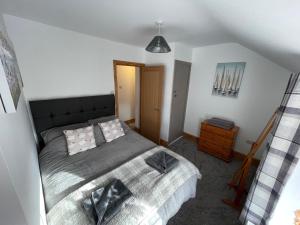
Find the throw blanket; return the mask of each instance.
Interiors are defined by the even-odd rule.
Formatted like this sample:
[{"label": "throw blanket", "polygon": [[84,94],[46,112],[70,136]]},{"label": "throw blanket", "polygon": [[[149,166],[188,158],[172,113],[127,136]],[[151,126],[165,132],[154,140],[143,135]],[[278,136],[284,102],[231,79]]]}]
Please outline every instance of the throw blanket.
[{"label": "throw blanket", "polygon": [[[53,207],[47,214],[48,225],[92,225],[82,208],[82,201],[90,195],[92,191],[99,187],[104,186],[114,178],[121,180],[134,195],[130,198],[123,204],[121,211],[108,223],[114,225],[122,225],[155,224],[160,220],[157,210],[175,193],[177,189],[187,181],[191,177],[197,175],[200,180],[201,176],[199,171],[192,163],[175,153],[161,146],[158,146],[144,153],[104,175],[84,185],[64,198]],[[179,160],[178,165],[166,174],[161,174],[157,171],[145,163],[145,159],[151,155],[162,150],[166,152]]]}]

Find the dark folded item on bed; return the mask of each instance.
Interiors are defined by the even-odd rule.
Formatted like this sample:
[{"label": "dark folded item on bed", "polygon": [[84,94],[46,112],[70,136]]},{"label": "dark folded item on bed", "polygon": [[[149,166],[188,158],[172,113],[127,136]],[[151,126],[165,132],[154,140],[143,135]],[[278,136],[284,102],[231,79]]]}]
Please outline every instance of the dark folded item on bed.
[{"label": "dark folded item on bed", "polygon": [[167,173],[171,170],[178,164],[178,160],[172,156],[163,151],[160,151],[145,159],[145,161],[148,165],[152,167],[161,173]]},{"label": "dark folded item on bed", "polygon": [[214,126],[219,127],[226,129],[232,129],[234,126],[235,125],[233,121],[230,121],[214,117],[215,118],[208,119],[205,121],[209,124]]},{"label": "dark folded item on bed", "polygon": [[106,224],[120,211],[123,204],[126,200],[132,196],[132,194],[128,188],[118,179],[114,179],[114,180],[104,187],[98,189],[92,192],[91,197],[84,200],[82,204],[85,211],[90,220],[94,222],[95,224],[100,225]]}]

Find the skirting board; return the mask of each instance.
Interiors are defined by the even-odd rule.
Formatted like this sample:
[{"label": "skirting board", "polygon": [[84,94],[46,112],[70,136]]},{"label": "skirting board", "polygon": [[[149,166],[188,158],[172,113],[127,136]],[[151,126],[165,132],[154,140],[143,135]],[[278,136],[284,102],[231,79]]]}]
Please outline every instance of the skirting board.
[{"label": "skirting board", "polygon": [[184,138],[189,140],[197,144],[198,144],[198,137],[195,136],[188,133],[183,132],[185,133],[183,133]]},{"label": "skirting board", "polygon": [[135,119],[133,119],[135,118],[124,121],[127,125],[128,124],[135,123]]},{"label": "skirting board", "polygon": [[136,127],[135,127],[132,129],[138,133],[140,133],[140,129]]},{"label": "skirting board", "polygon": [[160,139],[160,145],[165,146],[163,147],[168,147],[168,142],[162,139]]},{"label": "skirting board", "polygon": [[[195,136],[191,134],[187,133],[184,132],[183,136],[187,139],[197,144],[198,144],[198,137]],[[234,150],[233,153],[233,157],[236,159],[240,160],[244,160],[246,156],[245,154]],[[254,166],[258,166],[260,162],[260,160],[255,158],[253,158],[252,163]]]}]

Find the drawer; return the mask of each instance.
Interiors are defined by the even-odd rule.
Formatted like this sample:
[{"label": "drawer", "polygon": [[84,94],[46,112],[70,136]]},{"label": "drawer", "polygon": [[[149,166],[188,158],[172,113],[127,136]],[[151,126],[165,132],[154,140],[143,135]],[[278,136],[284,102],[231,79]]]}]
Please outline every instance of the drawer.
[{"label": "drawer", "polygon": [[233,139],[229,139],[219,135],[213,133],[207,132],[203,132],[200,134],[200,138],[205,139],[208,141],[213,143],[214,144],[222,146],[228,148],[232,148],[234,143],[234,141]]},{"label": "drawer", "polygon": [[209,148],[215,151],[219,151],[220,153],[229,154],[232,150],[232,148],[230,148],[216,144],[212,142],[211,141],[204,138],[201,138],[200,136],[199,140],[199,144],[203,144]]},{"label": "drawer", "polygon": [[226,138],[233,139],[234,139],[237,132],[237,128],[234,128],[230,130],[228,130],[221,128],[209,125],[205,123],[202,123],[201,128],[201,132],[209,132]]},{"label": "drawer", "polygon": [[217,145],[215,145],[211,143],[204,140],[200,140],[199,143],[199,149],[205,152],[222,159],[228,162],[229,161],[231,160],[232,156],[232,151],[231,149],[227,149]]}]

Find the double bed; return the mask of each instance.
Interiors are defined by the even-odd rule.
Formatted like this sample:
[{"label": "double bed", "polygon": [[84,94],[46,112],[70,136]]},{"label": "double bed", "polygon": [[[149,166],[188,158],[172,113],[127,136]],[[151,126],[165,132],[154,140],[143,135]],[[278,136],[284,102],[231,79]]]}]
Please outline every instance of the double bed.
[{"label": "double bed", "polygon": [[[159,146],[130,129],[122,122],[125,135],[111,142],[102,144],[90,150],[73,155],[68,154],[66,138],[61,131],[71,126],[89,124],[89,120],[111,116],[115,115],[115,104],[113,95],[103,95],[99,96],[31,101],[30,108],[41,150],[39,154],[39,160],[47,214],[48,225],[69,224],[93,224],[86,217],[82,208],[81,203],[92,191],[106,184],[113,178],[118,178],[129,188],[133,195],[124,205],[121,210],[108,224],[165,224],[179,209],[184,202],[191,198],[195,197],[197,180],[201,178],[199,171],[194,165],[184,158],[165,148]],[[159,151],[165,151],[179,160],[179,165],[166,174],[161,174],[145,163],[145,158]]]}]

